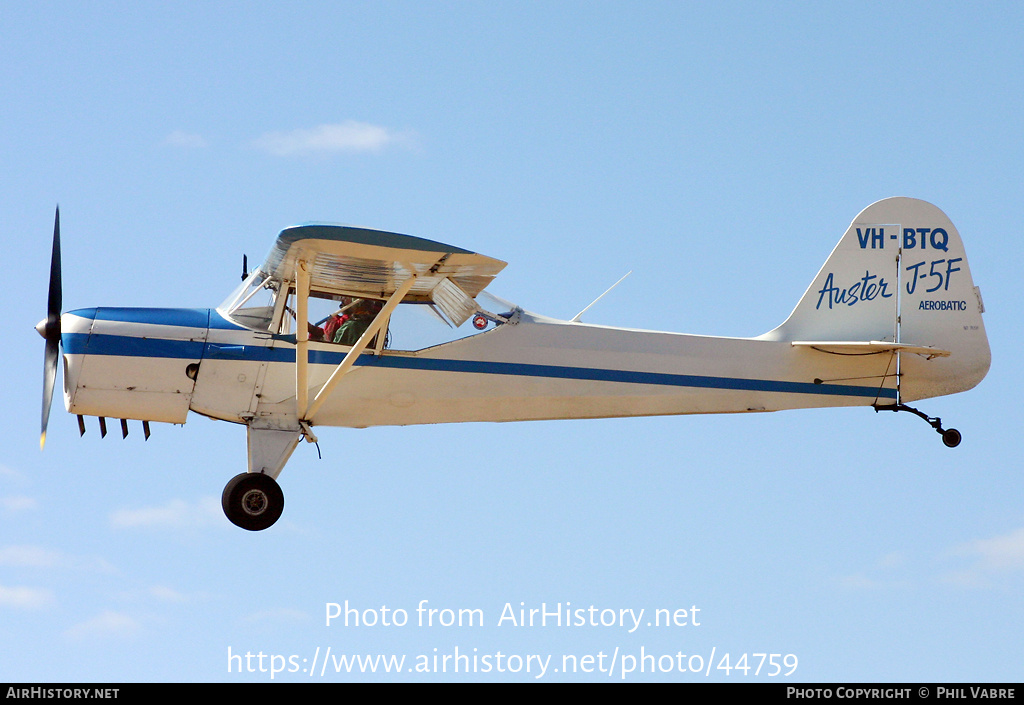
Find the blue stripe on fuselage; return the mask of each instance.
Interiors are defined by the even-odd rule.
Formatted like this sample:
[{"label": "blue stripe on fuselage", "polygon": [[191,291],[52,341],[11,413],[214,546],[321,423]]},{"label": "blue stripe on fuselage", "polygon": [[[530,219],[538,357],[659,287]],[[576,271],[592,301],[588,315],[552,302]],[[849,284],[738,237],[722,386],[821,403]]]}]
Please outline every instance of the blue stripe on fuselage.
[{"label": "blue stripe on fuselage", "polygon": [[[541,364],[461,360],[385,355],[381,356],[365,353],[355,362],[357,366],[442,372],[485,374],[684,387],[712,389],[896,399],[897,394],[895,389],[847,385],[740,378],[548,365]],[[63,336],[65,352],[72,354],[98,354],[190,359],[222,359],[295,363],[295,348],[252,346],[223,343],[205,343],[200,342],[108,335],[67,334]],[[345,352],[309,350],[310,364],[338,365],[343,359]]]},{"label": "blue stripe on fuselage", "polygon": [[201,341],[173,340],[129,336],[76,334],[66,333],[61,336],[65,354],[89,354],[113,356],[166,358],[177,358],[191,360],[201,360],[205,343]]},{"label": "blue stripe on fuselage", "polygon": [[588,381],[600,381],[624,383],[731,390],[817,394],[868,397],[896,397],[896,391],[858,386],[824,384],[651,372],[544,365],[527,363],[514,363],[397,357],[381,357],[367,364],[390,368],[539,377]]}]

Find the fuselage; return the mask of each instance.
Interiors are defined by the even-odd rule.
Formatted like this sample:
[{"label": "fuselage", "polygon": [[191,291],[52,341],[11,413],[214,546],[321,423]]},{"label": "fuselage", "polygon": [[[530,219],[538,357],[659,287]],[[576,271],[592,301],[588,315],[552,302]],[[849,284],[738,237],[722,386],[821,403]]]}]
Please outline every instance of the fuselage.
[{"label": "fuselage", "polygon": [[[798,408],[892,404],[897,399],[894,355],[840,356],[792,347],[791,342],[753,338],[726,338],[618,328],[555,320],[523,312],[516,320],[454,341],[415,351],[389,350],[363,353],[316,414],[315,425],[355,427],[474,421],[501,421],[767,411]],[[217,419],[241,423],[273,418],[285,425],[296,419],[296,345],[294,335],[277,335],[240,326],[213,309],[94,308],[67,312],[62,318],[65,371],[65,405],[72,414],[184,423],[189,410]],[[309,343],[309,394],[315,396],[350,348],[327,342]]]}]

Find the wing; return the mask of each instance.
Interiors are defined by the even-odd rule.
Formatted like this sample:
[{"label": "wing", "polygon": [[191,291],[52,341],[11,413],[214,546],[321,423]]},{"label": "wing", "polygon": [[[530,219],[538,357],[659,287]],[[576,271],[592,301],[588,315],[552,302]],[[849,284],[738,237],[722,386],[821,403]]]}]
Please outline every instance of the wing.
[{"label": "wing", "polygon": [[295,282],[297,262],[305,261],[310,272],[310,291],[315,294],[349,295],[387,299],[415,273],[416,281],[403,300],[429,302],[436,305],[458,326],[476,310],[474,299],[505,266],[505,262],[443,243],[407,235],[340,225],[309,224],[289,228],[281,231],[261,270],[272,278],[285,282]]}]

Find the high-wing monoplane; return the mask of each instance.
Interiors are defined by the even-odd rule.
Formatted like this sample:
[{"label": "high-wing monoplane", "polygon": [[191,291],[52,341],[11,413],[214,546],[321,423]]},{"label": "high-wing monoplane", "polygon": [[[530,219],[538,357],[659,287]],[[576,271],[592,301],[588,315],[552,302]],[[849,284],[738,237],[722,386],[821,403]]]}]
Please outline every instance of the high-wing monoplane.
[{"label": "high-wing monoplane", "polygon": [[[45,339],[42,445],[62,346],[64,403],[85,433],[85,416],[96,416],[105,436],[107,419],[118,419],[126,436],[128,419],[141,421],[148,439],[152,422],[185,423],[189,411],[247,426],[248,469],[228,482],[221,499],[228,520],[249,531],[269,528],[280,516],[285,502],[277,479],[300,440],[316,441],[315,428],[444,423],[771,411],[815,407],[865,406],[878,411],[909,411],[926,420],[951,448],[960,444],[960,433],[907,404],[912,401],[969,390],[982,380],[991,364],[980,290],[974,285],[960,235],[946,215],[928,202],[894,197],[874,203],[855,218],[787,320],[765,334],[750,338],[724,338],[611,327],[543,317],[485,293],[505,262],[436,241],[389,232],[337,225],[309,224],[283,229],[265,259],[219,307],[210,309],[88,308],[62,312],[58,210],[55,220],[47,317],[36,328]],[[431,345],[403,336],[401,311],[414,309],[436,316],[457,332],[454,339]]]}]

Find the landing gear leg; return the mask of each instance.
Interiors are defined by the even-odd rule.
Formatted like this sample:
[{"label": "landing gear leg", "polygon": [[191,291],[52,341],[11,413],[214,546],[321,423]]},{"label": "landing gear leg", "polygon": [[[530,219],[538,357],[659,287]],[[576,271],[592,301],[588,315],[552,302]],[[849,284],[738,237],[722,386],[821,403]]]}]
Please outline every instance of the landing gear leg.
[{"label": "landing gear leg", "polygon": [[923,419],[937,431],[941,435],[944,445],[951,448],[958,446],[962,439],[961,433],[956,428],[942,429],[941,418],[935,417],[930,417],[918,410],[905,404],[901,404],[883,405],[872,405],[876,412],[881,411],[892,411],[894,412],[905,411],[909,412]]},{"label": "landing gear leg", "polygon": [[259,531],[271,527],[282,514],[284,506],[284,497],[280,486],[271,476],[261,473],[243,473],[234,477],[226,486],[222,495],[222,506],[225,514],[232,523],[241,528],[252,531]]}]

